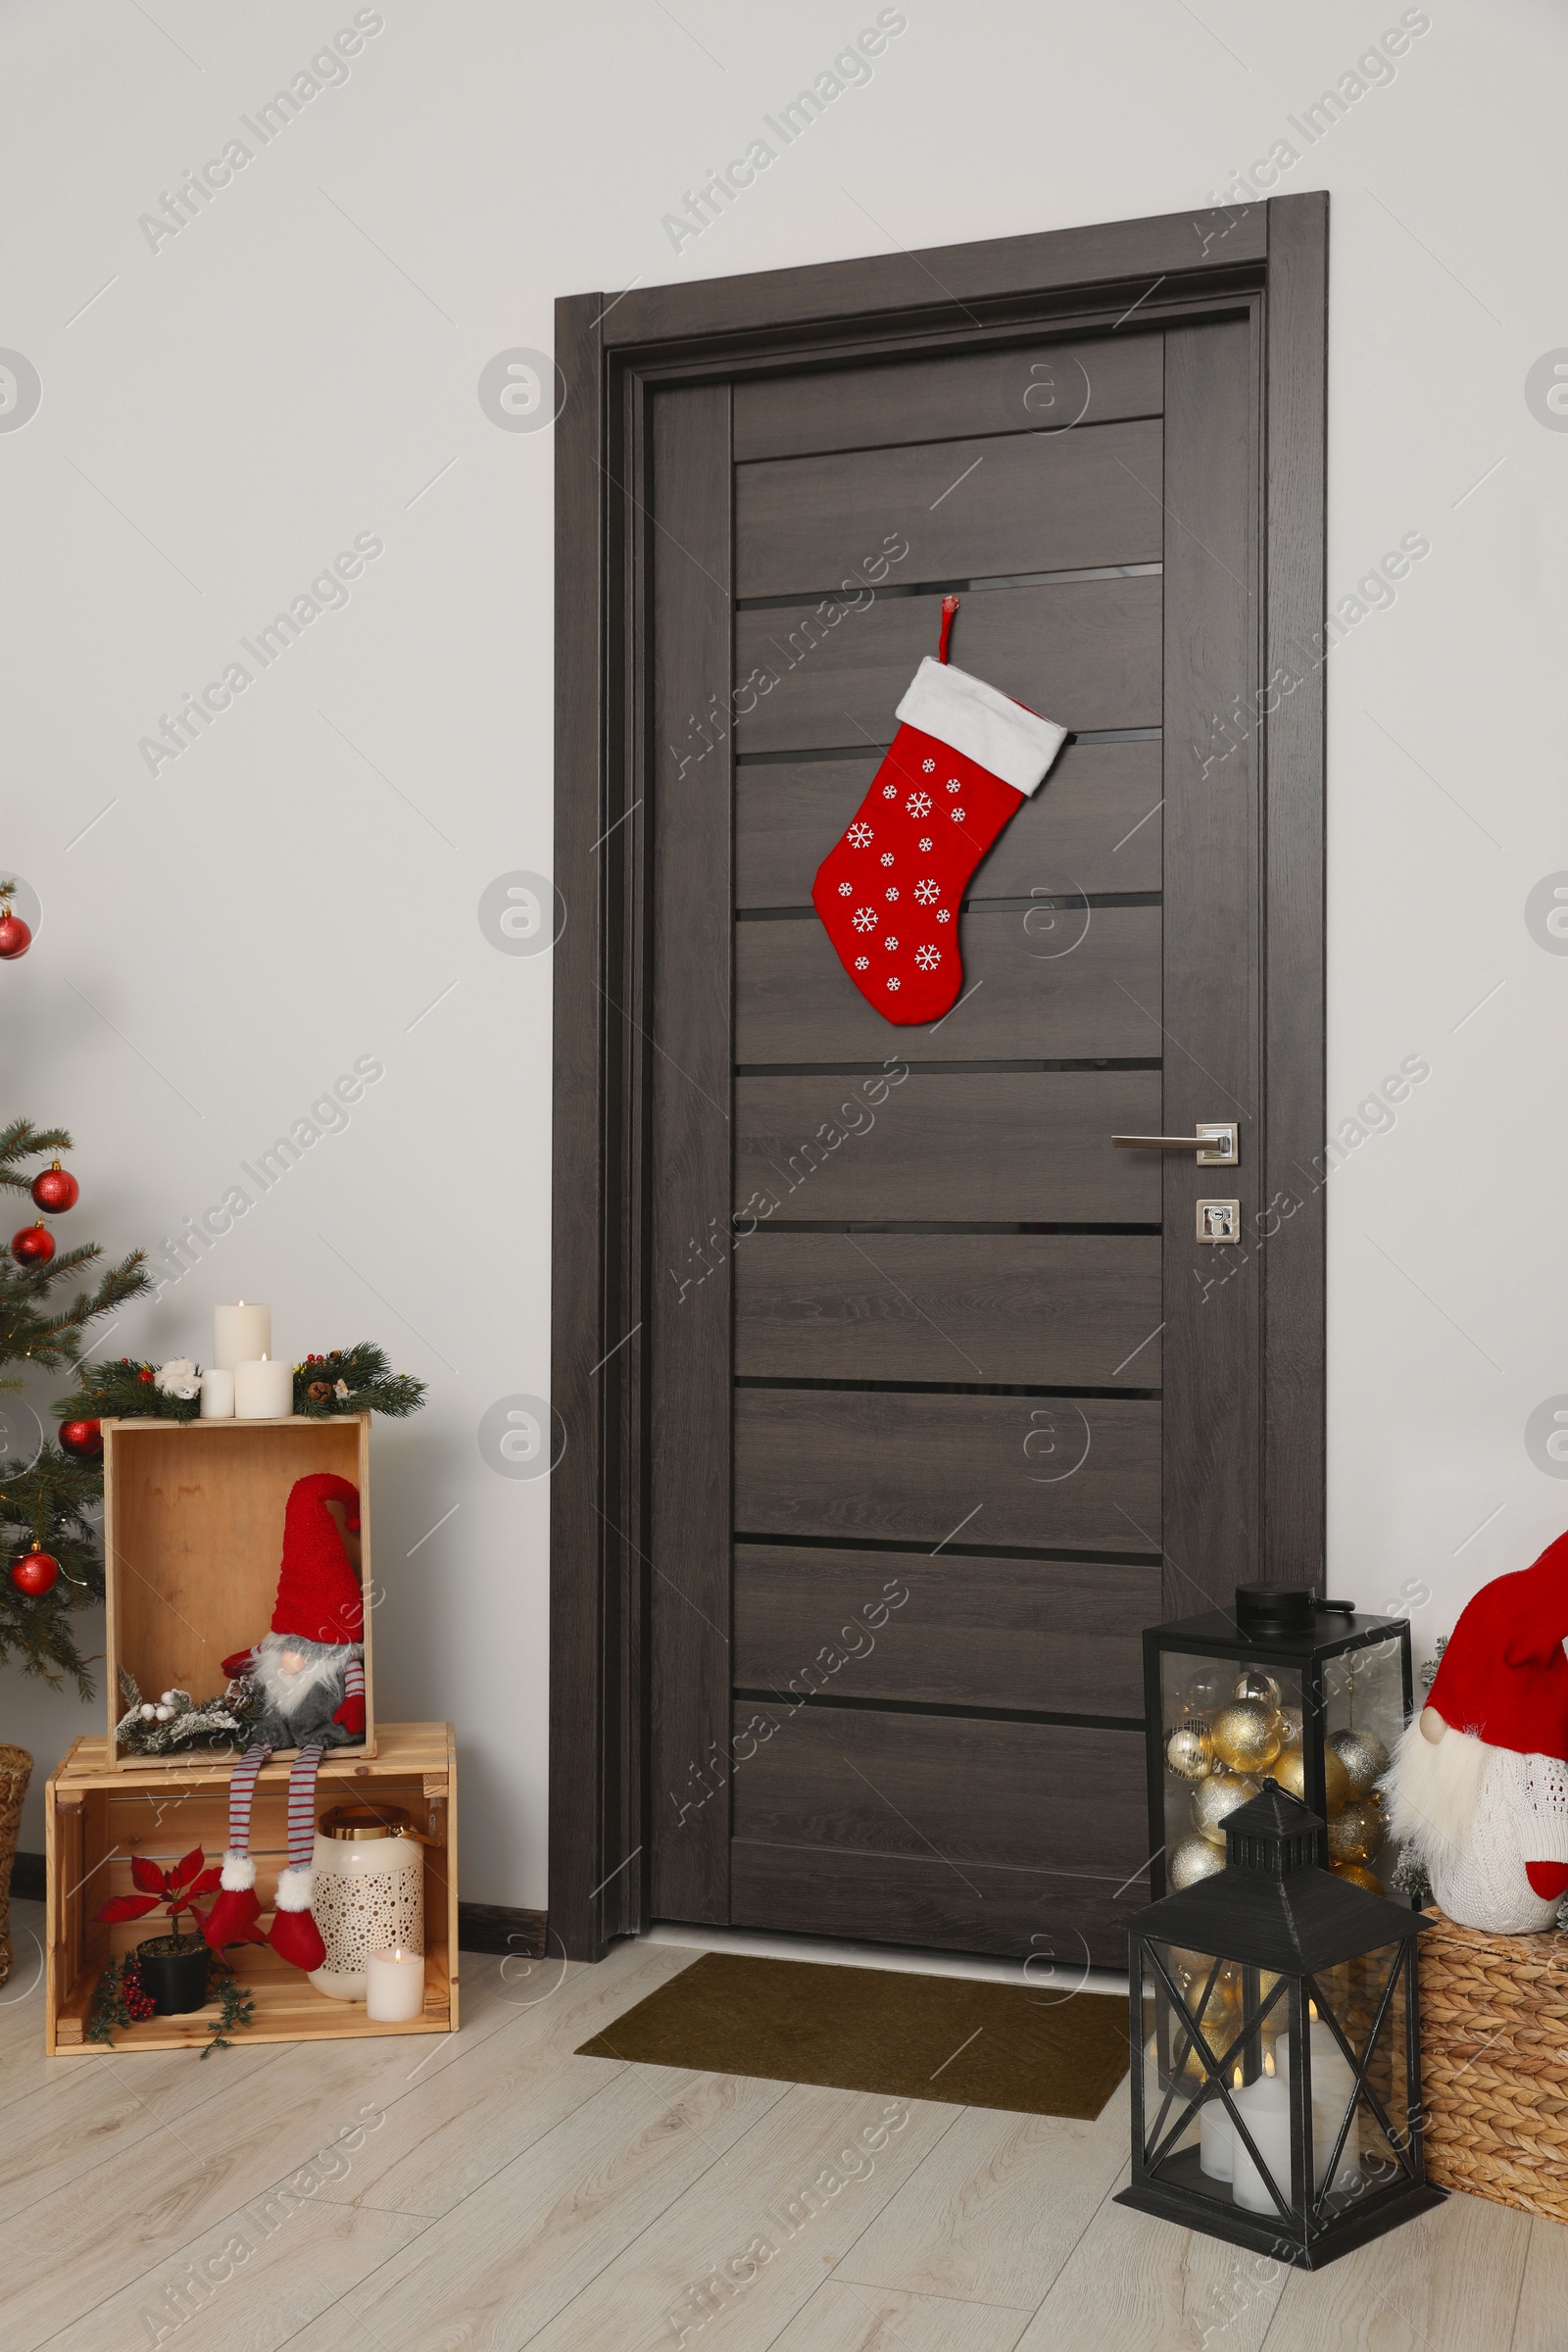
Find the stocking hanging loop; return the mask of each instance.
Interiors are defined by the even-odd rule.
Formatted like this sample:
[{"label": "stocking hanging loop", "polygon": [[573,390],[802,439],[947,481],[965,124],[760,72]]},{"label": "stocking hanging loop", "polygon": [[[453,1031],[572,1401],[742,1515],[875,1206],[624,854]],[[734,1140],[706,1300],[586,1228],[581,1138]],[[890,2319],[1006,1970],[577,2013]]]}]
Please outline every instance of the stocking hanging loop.
[{"label": "stocking hanging loop", "polygon": [[953,625],[960,601],[956,595],[947,595],[942,599],[941,613],[941,624],[938,659],[941,663],[947,664],[949,661],[949,646]]}]

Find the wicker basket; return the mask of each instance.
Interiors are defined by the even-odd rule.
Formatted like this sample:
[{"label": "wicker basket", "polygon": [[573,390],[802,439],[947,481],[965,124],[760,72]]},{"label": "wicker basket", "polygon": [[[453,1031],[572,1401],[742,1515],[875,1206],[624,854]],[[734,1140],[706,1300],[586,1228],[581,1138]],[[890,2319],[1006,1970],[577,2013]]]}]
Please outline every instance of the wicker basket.
[{"label": "wicker basket", "polygon": [[33,1766],[32,1755],[19,1746],[0,1743],[0,1984],[9,1978],[12,1962],[10,1928],[10,1886],[24,1801]]},{"label": "wicker basket", "polygon": [[1431,2181],[1561,2222],[1568,2221],[1568,1935],[1558,1932],[1509,1936],[1459,1926],[1433,1909],[1434,1928],[1420,1938],[1419,1952],[1427,2177]]}]

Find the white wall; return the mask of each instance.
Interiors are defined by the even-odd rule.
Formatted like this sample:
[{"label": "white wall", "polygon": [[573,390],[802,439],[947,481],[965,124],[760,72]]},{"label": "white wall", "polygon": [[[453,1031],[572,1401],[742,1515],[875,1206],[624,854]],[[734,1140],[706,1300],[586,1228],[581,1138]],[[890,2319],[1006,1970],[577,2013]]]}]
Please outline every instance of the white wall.
[{"label": "white wall", "polygon": [[[1526,929],[1531,887],[1568,865],[1559,732],[1567,443],[1526,406],[1526,371],[1568,339],[1561,285],[1563,20],[1547,0],[1438,0],[1396,71],[1310,147],[1288,124],[1401,17],[1393,3],[1136,0],[905,7],[908,28],[718,222],[674,249],[662,220],[877,16],[873,1],[619,0],[572,11],[485,0],[390,0],[350,72],[265,148],[238,124],[354,19],[350,4],[13,0],[0,22],[7,277],[0,337],[39,370],[42,407],[0,444],[6,692],[0,855],[44,901],[34,952],[4,971],[4,1103],[73,1127],[84,1197],[72,1224],[118,1250],[175,1232],[361,1054],[385,1065],[342,1133],[326,1137],[158,1304],[126,1316],[113,1351],[201,1352],[217,1298],[270,1297],[281,1349],[375,1336],[433,1388],[424,1415],[377,1432],[378,1698],[384,1713],[455,1716],[466,1757],[465,1892],[494,1902],[544,1902],[547,1483],[497,1476],[476,1438],[492,1403],[548,1385],[549,957],[498,954],[477,914],[494,877],[550,867],[551,435],[500,430],[478,404],[480,369],[510,347],[550,347],[555,295],[915,247],[1201,205],[1282,137],[1304,151],[1276,186],[1333,190],[1330,589],[1339,598],[1409,530],[1433,551],[1330,662],[1331,1113],[1336,1125],[1407,1054],[1432,1073],[1331,1180],[1331,1583],[1369,1606],[1409,1597],[1423,1650],[1480,1580],[1525,1561],[1568,1517],[1568,1491],[1526,1454],[1527,1417],[1568,1385],[1555,1243],[1568,1142],[1560,1068],[1568,965]],[[386,552],[183,756],[149,773],[137,743],[363,531]],[[254,155],[198,219],[151,251],[137,218],[238,133]],[[99,1710],[0,1678],[0,1727],[48,1764]]]}]

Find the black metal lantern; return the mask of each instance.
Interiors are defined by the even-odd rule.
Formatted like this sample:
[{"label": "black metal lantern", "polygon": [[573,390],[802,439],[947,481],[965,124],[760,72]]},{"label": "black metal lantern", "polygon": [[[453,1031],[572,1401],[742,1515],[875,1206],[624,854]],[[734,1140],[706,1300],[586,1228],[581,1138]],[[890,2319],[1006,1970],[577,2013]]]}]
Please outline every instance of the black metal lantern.
[{"label": "black metal lantern", "polygon": [[1117,2201],[1310,2270],[1442,2202],[1445,2193],[1425,2181],[1416,1964],[1417,1937],[1433,1923],[1408,1907],[1338,1879],[1316,1861],[1322,1820],[1271,1782],[1226,1823],[1228,1868],[1138,1911],[1129,1919],[1132,2067],[1132,2180]]},{"label": "black metal lantern", "polygon": [[1393,1856],[1386,1849],[1387,1827],[1375,1787],[1409,1717],[1413,1693],[1408,1620],[1356,1614],[1348,1604],[1321,1601],[1303,1587],[1238,1587],[1234,1614],[1222,1611],[1150,1628],[1144,1635],[1152,1885],[1156,1896],[1223,1869],[1225,1816],[1256,1795],[1266,1774],[1321,1816],[1328,1828],[1318,1857],[1366,1891],[1384,1892]]}]

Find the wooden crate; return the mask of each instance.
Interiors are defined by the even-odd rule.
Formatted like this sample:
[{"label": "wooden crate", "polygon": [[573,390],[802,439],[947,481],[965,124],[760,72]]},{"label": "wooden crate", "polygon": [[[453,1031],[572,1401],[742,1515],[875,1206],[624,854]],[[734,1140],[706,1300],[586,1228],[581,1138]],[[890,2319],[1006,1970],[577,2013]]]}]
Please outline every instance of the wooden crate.
[{"label": "wooden crate", "polygon": [[[230,1767],[185,1763],[174,1773],[161,1761],[133,1773],[116,1765],[105,1740],[80,1738],[46,1784],[47,1919],[46,2047],[49,2055],[94,2054],[104,2046],[84,2039],[83,2029],[101,1967],[159,1930],[157,1916],[107,1927],[92,1918],[111,1895],[133,1891],[130,1857],[141,1854],[164,1866],[198,1844],[215,1860],[226,1846]],[[406,2025],[369,2022],[363,2005],[332,2000],[264,1946],[234,1947],[238,1976],[255,1992],[256,2020],[236,2040],[269,2041],[447,2033],[458,2027],[457,1778],[452,1726],[438,1724],[383,1725],[379,1752],[371,1762],[355,1750],[331,1750],[320,1765],[317,1817],[330,1803],[368,1799],[400,1806],[441,1844],[423,1847],[426,1983],[423,2016]],[[252,1825],[258,1895],[269,1913],[278,1874],[285,1864],[287,1765],[270,1761],[259,1778]],[[116,2034],[117,2048],[131,2051],[200,2045],[208,2039],[218,2013],[216,2002],[190,2016],[154,2018]]]},{"label": "wooden crate", "polygon": [[1419,1940],[1423,2091],[1427,2116],[1426,2168],[1429,2180],[1560,2222],[1568,2221],[1568,1936],[1560,1931],[1508,1936],[1462,1927],[1433,1909],[1436,1926]]},{"label": "wooden crate", "polygon": [[[333,1471],[358,1487],[361,1500],[362,1577],[368,1596],[371,1591],[368,1413],[326,1420],[175,1422],[135,1418],[104,1420],[108,1734],[114,1755],[126,1769],[179,1771],[187,1759],[126,1755],[115,1744],[115,1727],[124,1710],[118,1678],[122,1665],[132,1674],[145,1700],[177,1686],[201,1702],[224,1690],[221,1659],[257,1642],[268,1631],[275,1604],[286,1500],[296,1479],[317,1472]],[[371,1656],[372,1609],[366,1605],[364,1631],[367,1725],[362,1758],[376,1755]]]}]

